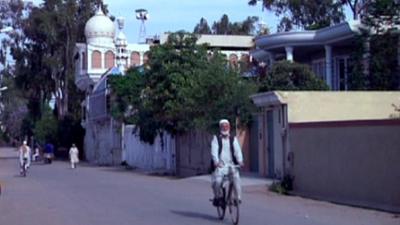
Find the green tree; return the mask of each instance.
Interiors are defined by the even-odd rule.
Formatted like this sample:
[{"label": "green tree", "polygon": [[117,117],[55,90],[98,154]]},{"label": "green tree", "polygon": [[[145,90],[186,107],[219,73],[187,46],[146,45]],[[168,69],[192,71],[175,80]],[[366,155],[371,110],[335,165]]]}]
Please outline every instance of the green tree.
[{"label": "green tree", "polygon": [[355,20],[359,19],[359,15],[361,14],[363,10],[365,10],[372,1],[373,0],[341,0],[341,3],[344,5],[348,5],[350,8],[353,14],[353,19]]},{"label": "green tree", "polygon": [[213,34],[224,35],[251,35],[255,34],[255,30],[256,30],[255,24],[258,22],[259,18],[254,16],[250,17],[247,17],[244,21],[240,22],[235,22],[233,23],[229,21],[229,17],[225,14],[224,14],[219,21],[214,22],[212,28],[212,32]]},{"label": "green tree", "polygon": [[390,0],[378,0],[374,1],[367,1],[363,3],[368,6],[362,15],[361,20],[364,26],[354,45],[356,50],[352,56],[353,67],[349,77],[350,89],[355,90],[398,90],[400,87],[400,63],[399,59],[400,45],[400,32],[398,28],[400,24],[400,3]]},{"label": "green tree", "polygon": [[305,65],[288,61],[281,61],[274,64],[265,79],[261,81],[259,92],[271,91],[278,90],[290,90],[294,91],[301,90],[329,90],[329,88],[325,82],[314,74],[307,65]]},{"label": "green tree", "polygon": [[[5,41],[15,62],[12,77],[22,96],[27,101],[21,101],[27,106],[29,113],[25,118],[25,122],[22,129],[24,134],[32,134],[32,129],[40,125],[46,115],[44,110],[51,99],[55,98],[56,115],[60,126],[65,131],[59,136],[66,137],[76,134],[81,134],[81,126],[74,126],[80,122],[80,104],[83,98],[83,93],[79,92],[74,83],[75,63],[74,51],[77,41],[85,41],[84,27],[87,20],[94,14],[97,7],[101,5],[105,12],[107,11],[101,0],[46,0],[37,7],[19,0],[13,0],[8,2],[0,1],[0,21],[2,26],[7,23],[16,30],[7,36]],[[10,110],[15,106],[10,105]],[[35,125],[38,120],[39,125]]]},{"label": "green tree", "polygon": [[24,90],[25,95],[29,100],[30,110],[35,118],[40,118],[42,106],[44,104],[54,97],[56,101],[57,116],[60,120],[70,112],[69,107],[71,104],[69,103],[71,88],[76,89],[73,84],[74,72],[75,74],[74,50],[77,40],[83,40],[83,29],[79,30],[78,28],[82,28],[90,16],[94,14],[95,5],[95,1],[83,0],[79,1],[71,0],[46,0],[38,7],[33,7],[27,18],[23,19],[22,32],[26,40],[21,46],[14,45],[11,52],[15,62],[15,68],[16,80],[19,87]]},{"label": "green tree", "polygon": [[54,115],[52,111],[49,107],[46,107],[40,120],[37,121],[33,130],[33,134],[35,138],[35,140],[42,144],[44,144],[49,141],[53,142],[51,143],[56,143],[58,138],[58,124],[57,119]]},{"label": "green tree", "polygon": [[248,95],[254,92],[256,88],[241,78],[237,72],[226,67],[227,62],[221,54],[216,52],[210,56],[207,52],[207,45],[196,45],[196,37],[190,34],[181,33],[171,34],[165,44],[152,47],[150,53],[150,61],[148,67],[144,72],[132,71],[125,77],[114,77],[110,81],[114,96],[113,107],[115,117],[134,122],[138,126],[141,139],[151,143],[156,135],[166,131],[172,134],[183,133],[193,129],[205,129],[212,130],[220,117],[227,117],[233,120],[236,116],[240,117],[243,124],[249,123],[251,103]]},{"label": "green tree", "polygon": [[211,30],[208,24],[206,19],[202,18],[201,17],[199,24],[196,25],[194,29],[193,33],[198,34],[211,34]]},{"label": "green tree", "polygon": [[[317,29],[339,23],[344,20],[343,5],[342,1],[328,0],[315,1],[305,0],[290,0],[286,1],[274,0],[262,0],[262,7],[270,11],[274,12],[276,16],[282,16],[280,24],[278,26],[278,31],[288,31],[296,27],[299,27],[311,30],[312,29]],[[261,0],[251,0],[247,2],[251,5],[255,5]]]},{"label": "green tree", "polygon": [[23,118],[27,118],[28,114],[27,102],[23,95],[21,91],[15,87],[15,82],[8,70],[3,70],[2,75],[2,85],[8,89],[0,92],[0,98],[1,102],[0,109],[0,119],[3,131],[9,138],[14,139],[22,139],[25,135],[23,131],[22,132]]}]

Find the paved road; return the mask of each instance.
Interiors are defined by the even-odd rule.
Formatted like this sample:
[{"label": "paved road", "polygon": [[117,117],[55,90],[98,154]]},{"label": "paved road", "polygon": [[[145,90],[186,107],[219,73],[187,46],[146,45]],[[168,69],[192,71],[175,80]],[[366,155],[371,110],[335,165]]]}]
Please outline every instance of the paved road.
[{"label": "paved road", "polygon": [[[178,225],[199,224],[203,225],[220,224],[230,224],[228,220],[220,221],[216,220],[216,211],[208,201],[211,192],[209,182],[204,177],[184,179],[150,176],[135,172],[111,167],[93,167],[86,164],[81,165],[75,170],[69,168],[69,163],[57,161],[50,165],[37,164],[32,166],[26,178],[18,176],[18,168],[15,158],[9,158],[0,159],[0,181],[3,190],[0,199],[0,225],[7,225],[123,225]],[[247,180],[244,190],[244,202],[241,209],[241,224],[254,225],[339,225],[400,225],[400,219],[394,215],[387,213],[338,205],[295,197],[280,196],[267,191],[265,184],[259,184]]]}]

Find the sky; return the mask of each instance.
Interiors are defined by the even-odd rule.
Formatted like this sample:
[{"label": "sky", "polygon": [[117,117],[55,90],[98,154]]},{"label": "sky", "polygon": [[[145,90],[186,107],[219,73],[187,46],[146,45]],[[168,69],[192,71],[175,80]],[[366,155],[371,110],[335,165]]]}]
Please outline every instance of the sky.
[{"label": "sky", "polygon": [[[109,12],[109,16],[121,17],[125,17],[125,24],[124,31],[129,43],[137,43],[139,40],[140,21],[135,18],[135,9],[147,9],[150,18],[145,22],[146,32],[146,36],[150,36],[159,35],[166,32],[172,32],[182,30],[192,32],[194,28],[199,22],[202,17],[206,19],[210,27],[215,21],[219,21],[223,14],[227,14],[231,22],[242,22],[249,16],[256,16],[265,23],[272,33],[276,32],[276,27],[279,22],[279,18],[275,16],[273,12],[262,10],[261,3],[255,6],[248,6],[248,0],[103,0],[104,3],[108,5]],[[37,4],[42,3],[42,0],[30,0]],[[351,14],[348,7],[345,12],[347,15]]]},{"label": "sky", "polygon": [[[231,22],[239,22],[243,21],[249,16],[256,16],[266,23],[271,31],[275,31],[278,20],[272,12],[262,11],[261,5],[253,6],[249,6],[247,0],[139,0],[103,0],[104,3],[108,5],[109,13],[116,17],[125,17],[125,26],[124,31],[129,43],[134,43],[138,41],[139,37],[140,22],[135,18],[135,10],[142,8],[148,10],[149,18],[145,23],[146,31],[146,36],[160,35],[165,32],[172,31],[184,30],[192,32],[196,24],[198,24],[202,17],[206,19],[210,27],[215,21],[219,21],[223,14],[227,14]],[[36,4],[40,4],[42,0],[32,0]]]}]

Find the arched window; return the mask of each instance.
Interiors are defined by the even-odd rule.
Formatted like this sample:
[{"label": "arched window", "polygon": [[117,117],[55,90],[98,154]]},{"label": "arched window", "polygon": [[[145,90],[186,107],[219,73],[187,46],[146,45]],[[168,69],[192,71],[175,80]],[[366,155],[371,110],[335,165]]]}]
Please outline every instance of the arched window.
[{"label": "arched window", "polygon": [[92,56],[92,68],[95,69],[100,69],[101,67],[101,63],[102,59],[101,52],[99,51],[93,51]]},{"label": "arched window", "polygon": [[82,61],[81,59],[82,64],[82,68],[83,70],[87,70],[87,59],[86,52],[82,52]]},{"label": "arched window", "polygon": [[105,62],[104,64],[106,69],[114,67],[115,63],[115,56],[113,52],[111,51],[107,51],[105,55]]},{"label": "arched window", "polygon": [[130,66],[139,66],[140,64],[140,56],[139,52],[132,52],[131,55],[131,61]]},{"label": "arched window", "polygon": [[238,67],[238,56],[235,54],[230,54],[229,59],[229,63],[231,67],[232,68],[237,69]]},{"label": "arched window", "polygon": [[143,58],[143,64],[147,64],[149,60],[148,53],[149,52],[145,52]]}]

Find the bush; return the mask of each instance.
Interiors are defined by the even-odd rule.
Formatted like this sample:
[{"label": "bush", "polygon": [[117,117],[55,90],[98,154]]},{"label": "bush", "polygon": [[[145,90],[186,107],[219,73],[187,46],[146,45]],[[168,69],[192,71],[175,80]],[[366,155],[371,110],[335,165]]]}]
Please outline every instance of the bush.
[{"label": "bush", "polygon": [[275,182],[275,180],[269,188],[269,190],[283,195],[288,195],[291,190],[292,192],[293,188],[293,182],[294,178],[293,177],[289,175],[285,175],[283,179],[280,181]]},{"label": "bush", "polygon": [[301,90],[329,90],[329,88],[325,82],[314,74],[307,65],[297,63],[288,61],[281,61],[274,64],[264,80],[260,84],[259,92],[271,91],[278,90],[294,90],[292,91]]}]

